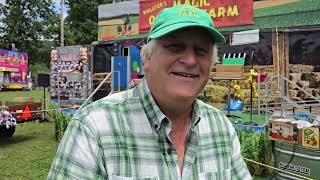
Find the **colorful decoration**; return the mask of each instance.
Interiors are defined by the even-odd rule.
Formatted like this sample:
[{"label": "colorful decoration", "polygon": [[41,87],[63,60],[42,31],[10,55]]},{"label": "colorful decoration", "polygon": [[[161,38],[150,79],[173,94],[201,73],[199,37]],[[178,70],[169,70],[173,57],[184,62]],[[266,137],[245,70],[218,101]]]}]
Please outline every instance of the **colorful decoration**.
[{"label": "colorful decoration", "polygon": [[57,51],[56,49],[52,49],[51,54],[51,62],[54,62],[58,60],[58,56]]},{"label": "colorful decoration", "polygon": [[81,58],[82,62],[87,63],[88,57],[88,52],[86,51],[88,51],[87,47],[81,47],[80,50],[80,60]]},{"label": "colorful decoration", "polygon": [[245,84],[249,86],[250,86],[252,82],[252,87],[253,95],[254,97],[258,97],[259,94],[258,93],[256,86],[256,81],[254,81],[255,79],[258,75],[258,74],[254,69],[250,69],[250,73],[249,77],[245,80]]},{"label": "colorful decoration", "polygon": [[13,126],[14,128],[17,125],[16,120],[7,110],[2,110],[0,113],[0,125],[2,125],[6,127],[6,129],[8,129]]},{"label": "colorful decoration", "polygon": [[135,61],[133,62],[132,67],[133,71],[139,73],[140,71],[139,64],[138,66],[137,60],[133,60]]},{"label": "colorful decoration", "polygon": [[234,91],[234,98],[237,99],[241,99],[241,86],[239,84],[235,84],[233,87]]},{"label": "colorful decoration", "polygon": [[88,79],[88,62],[87,64],[88,58],[88,51],[87,47],[77,46],[63,46],[65,47],[60,47],[51,51],[52,59],[51,64],[50,89],[51,95],[53,99],[59,97],[65,100],[70,99],[81,99],[85,97],[87,89],[86,90]]},{"label": "colorful decoration", "polygon": [[28,81],[29,81],[27,77],[28,71],[28,57],[27,53],[6,50],[4,49],[0,49],[0,90],[2,86],[8,89],[21,89],[28,86],[27,85]]}]

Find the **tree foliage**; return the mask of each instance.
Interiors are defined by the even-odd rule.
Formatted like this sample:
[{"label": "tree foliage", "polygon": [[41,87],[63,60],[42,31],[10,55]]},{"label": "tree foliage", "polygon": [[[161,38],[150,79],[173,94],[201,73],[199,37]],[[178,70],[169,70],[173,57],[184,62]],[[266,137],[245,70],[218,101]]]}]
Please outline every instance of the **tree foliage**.
[{"label": "tree foliage", "polygon": [[[60,12],[55,12],[54,7],[53,0],[5,0],[6,3],[0,4],[0,18],[2,23],[0,23],[0,48],[7,49],[11,49],[11,44],[15,44],[15,47],[20,51],[27,52],[29,56],[29,60],[31,64],[44,63],[49,66],[50,58],[50,50],[51,46],[60,46]],[[64,0],[68,11],[67,16],[64,22],[64,31],[65,45],[79,45],[90,44],[98,39],[98,5],[112,3],[114,0]],[[116,0],[114,2],[124,1],[124,0]]]},{"label": "tree foliage", "polygon": [[27,52],[29,56],[29,60],[32,64],[43,62],[49,61],[50,57],[49,58],[50,49],[42,49],[45,47],[43,39],[56,39],[59,32],[59,26],[58,28],[59,17],[55,14],[52,0],[6,0],[5,3],[0,5],[0,15],[1,19],[0,30],[0,47],[6,49],[11,49],[11,44],[15,44],[15,47],[20,51]]},{"label": "tree foliage", "polygon": [[[114,2],[112,0],[92,0],[88,1],[74,0],[67,0],[66,3],[68,7],[69,11],[68,10],[68,15],[65,20],[65,44],[68,45],[80,44],[82,45],[86,44],[90,44],[98,39],[98,6],[102,4],[106,4]],[[120,0],[116,1],[117,2]]]}]

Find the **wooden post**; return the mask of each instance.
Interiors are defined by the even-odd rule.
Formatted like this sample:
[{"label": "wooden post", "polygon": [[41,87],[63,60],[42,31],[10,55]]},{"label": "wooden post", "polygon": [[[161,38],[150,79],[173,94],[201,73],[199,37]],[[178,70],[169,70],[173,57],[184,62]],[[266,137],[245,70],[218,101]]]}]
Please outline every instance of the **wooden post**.
[{"label": "wooden post", "polygon": [[[288,32],[284,32],[284,48],[285,54],[283,55],[285,55],[284,59],[285,63],[285,77],[289,79],[290,79],[290,74],[289,70],[290,72],[289,56],[289,50],[290,46],[289,41],[289,34]],[[286,91],[285,92],[288,97],[289,97],[289,82],[287,82],[285,83],[285,87]]]},{"label": "wooden post", "polygon": [[[280,64],[279,62],[280,71],[280,75],[285,76],[283,77],[289,78],[289,45],[288,32],[280,32],[279,35],[279,54],[280,54],[279,58]],[[287,96],[289,92],[289,90],[288,86],[289,86],[288,82],[287,82],[282,85],[285,86],[280,88],[284,88],[284,95]]]}]

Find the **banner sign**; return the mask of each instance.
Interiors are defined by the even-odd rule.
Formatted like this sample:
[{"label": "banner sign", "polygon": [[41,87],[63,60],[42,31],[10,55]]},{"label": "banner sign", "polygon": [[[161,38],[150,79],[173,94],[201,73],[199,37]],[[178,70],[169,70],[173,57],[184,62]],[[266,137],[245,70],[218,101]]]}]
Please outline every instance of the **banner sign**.
[{"label": "banner sign", "polygon": [[249,25],[253,24],[253,0],[140,0],[139,33],[148,33],[153,23],[156,16],[162,9],[180,4],[189,4],[204,10],[209,13],[212,18],[214,22],[215,27],[222,28],[220,27],[234,26]]}]

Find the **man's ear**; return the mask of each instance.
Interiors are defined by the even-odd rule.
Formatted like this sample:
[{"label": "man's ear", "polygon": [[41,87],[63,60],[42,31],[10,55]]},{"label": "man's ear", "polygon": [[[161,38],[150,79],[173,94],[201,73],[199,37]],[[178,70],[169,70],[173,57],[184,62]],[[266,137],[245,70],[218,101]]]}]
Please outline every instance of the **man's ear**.
[{"label": "man's ear", "polygon": [[150,61],[149,63],[150,59],[149,57],[145,59],[142,66],[143,66],[144,71],[145,73],[148,72],[149,65]]}]

